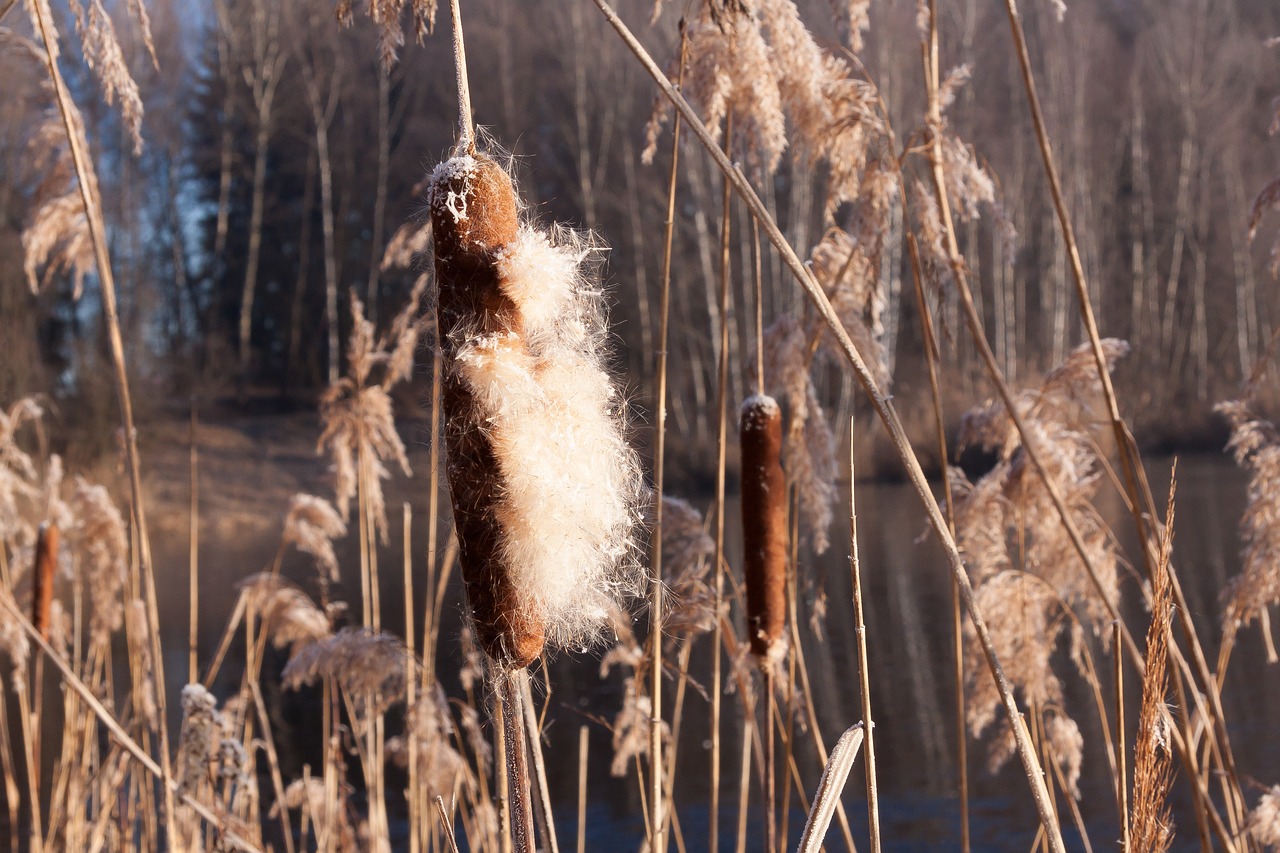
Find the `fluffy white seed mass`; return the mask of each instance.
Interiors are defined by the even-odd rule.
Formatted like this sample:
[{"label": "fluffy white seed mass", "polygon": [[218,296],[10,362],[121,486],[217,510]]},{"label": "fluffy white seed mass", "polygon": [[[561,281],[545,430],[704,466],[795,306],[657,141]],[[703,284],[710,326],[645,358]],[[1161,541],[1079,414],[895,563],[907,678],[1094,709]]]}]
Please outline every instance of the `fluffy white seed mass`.
[{"label": "fluffy white seed mass", "polygon": [[605,369],[601,353],[606,332],[600,295],[591,274],[583,270],[591,250],[567,231],[550,236],[522,224],[517,239],[500,250],[496,261],[503,292],[517,306],[522,323],[518,333],[473,335],[459,351],[456,366],[478,404],[499,465],[504,490],[496,511],[502,528],[502,554],[516,584],[546,623],[548,640],[561,647],[590,642],[607,623],[608,612],[622,596],[636,592],[638,581],[632,535],[637,518],[641,479],[638,462],[624,439],[623,399]]}]

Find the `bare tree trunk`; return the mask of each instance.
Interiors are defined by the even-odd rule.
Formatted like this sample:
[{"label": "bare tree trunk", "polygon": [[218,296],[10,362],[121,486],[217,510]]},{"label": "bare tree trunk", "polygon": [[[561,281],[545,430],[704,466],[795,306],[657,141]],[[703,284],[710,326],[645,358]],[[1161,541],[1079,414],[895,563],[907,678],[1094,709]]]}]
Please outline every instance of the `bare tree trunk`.
[{"label": "bare tree trunk", "polygon": [[243,400],[249,377],[253,307],[255,301],[265,199],[266,164],[270,135],[274,97],[285,61],[278,39],[280,12],[278,5],[268,9],[263,5],[270,0],[259,0],[254,6],[250,20],[252,44],[251,65],[244,71],[250,82],[256,110],[257,126],[248,249],[239,321],[239,391]]},{"label": "bare tree trunk", "polygon": [[299,245],[298,272],[291,304],[290,319],[289,342],[286,365],[282,379],[282,393],[288,386],[292,373],[298,366],[301,343],[302,312],[309,273],[311,257],[311,228],[316,178],[316,154],[313,150],[308,153],[302,209],[302,221]]},{"label": "bare tree trunk", "polygon": [[378,78],[378,143],[378,158],[371,241],[371,256],[366,294],[366,306],[370,320],[376,324],[378,307],[378,295],[382,257],[384,249],[385,212],[386,208],[390,150],[389,119],[389,99],[390,73],[378,63],[376,71]]},{"label": "bare tree trunk", "polygon": [[[1247,379],[1253,370],[1253,355],[1259,336],[1256,289],[1252,259],[1240,227],[1229,227],[1236,285],[1235,291],[1236,311],[1236,342],[1242,381]],[[1224,169],[1232,210],[1244,211],[1248,204],[1243,184],[1238,156],[1234,149],[1228,149]]]}]

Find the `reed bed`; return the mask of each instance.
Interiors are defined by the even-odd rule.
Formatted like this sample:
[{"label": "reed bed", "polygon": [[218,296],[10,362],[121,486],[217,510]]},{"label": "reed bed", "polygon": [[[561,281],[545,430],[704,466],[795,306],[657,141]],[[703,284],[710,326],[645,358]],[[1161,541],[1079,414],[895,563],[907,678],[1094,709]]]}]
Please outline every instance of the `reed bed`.
[{"label": "reed bed", "polygon": [[[963,64],[944,74],[937,3],[920,2],[916,24],[924,109],[899,129],[862,63],[870,4],[848,3],[840,15],[846,46],[832,51],[813,35],[793,0],[693,3],[666,73],[605,0],[593,3],[658,89],[643,160],[653,160],[673,112],[651,462],[642,462],[625,381],[616,373],[602,269],[606,236],[543,224],[517,186],[515,161],[474,126],[460,4],[451,5],[458,119],[455,145],[425,179],[427,210],[388,241],[380,268],[415,272],[399,311],[381,321],[354,290],[346,300],[348,345],[319,401],[318,451],[332,467],[333,495],[295,494],[283,509],[273,562],[235,577],[235,605],[211,657],[198,644],[199,588],[226,581],[197,560],[199,457],[192,413],[189,683],[167,686],[144,488],[101,201],[82,118],[61,74],[55,16],[45,2],[26,4],[32,38],[0,29],[0,49],[46,74],[42,158],[49,184],[23,238],[25,274],[35,290],[57,275],[99,284],[121,414],[126,489],[72,476],[43,440],[44,400],[23,397],[0,412],[0,648],[8,667],[0,712],[0,779],[8,846],[15,850],[558,851],[556,819],[576,810],[551,796],[566,763],[547,760],[542,747],[563,720],[555,659],[601,650],[600,678],[620,672],[620,702],[611,719],[589,718],[612,738],[611,774],[635,783],[648,851],[704,849],[676,783],[701,758],[686,734],[696,714],[709,716],[710,850],[732,829],[747,849],[747,814],[763,809],[763,850],[890,847],[876,772],[897,757],[876,748],[869,673],[887,665],[868,626],[862,583],[883,570],[859,560],[854,461],[866,433],[850,396],[831,400],[831,376],[863,389],[942,549],[952,589],[959,811],[954,846],[970,850],[968,740],[983,744],[992,772],[1018,757],[1036,831],[1033,850],[1105,847],[1088,833],[1093,814],[1109,813],[1130,851],[1163,851],[1195,833],[1203,850],[1280,849],[1280,787],[1239,772],[1221,694],[1234,646],[1255,621],[1274,663],[1269,609],[1280,601],[1279,430],[1258,413],[1257,376],[1239,400],[1218,405],[1233,434],[1228,448],[1251,475],[1241,530],[1244,570],[1224,590],[1218,658],[1211,669],[1180,586],[1172,488],[1160,514],[1110,376],[1131,346],[1101,335],[1041,109],[1018,6],[1007,0],[1011,34],[1082,322],[1080,344],[1035,382],[1011,381],[987,339],[960,236],[962,226],[1014,237],[998,181],[949,115],[970,76]],[[665,478],[667,375],[685,366],[667,360],[679,170],[689,161],[720,172],[719,305],[708,307],[718,345],[718,462],[713,502],[670,495]],[[933,399],[941,504],[897,413],[884,271],[908,249]],[[397,418],[398,393],[431,361],[430,462],[426,557],[413,553],[414,512],[404,504],[402,589],[379,572],[392,538],[384,482],[414,476]],[[134,150],[143,146],[142,103],[105,5],[71,3],[86,62]],[[860,702],[819,710],[804,648],[839,619],[856,625]],[[961,320],[996,397],[970,406],[950,437],[942,387],[950,378],[935,314]],[[786,166],[819,175],[820,238],[795,245],[762,195]],[[394,65],[407,16],[421,41],[434,27],[435,2],[370,4],[382,74]],[[816,558],[834,546],[830,529],[848,484],[853,603],[828,602]],[[741,566],[727,545],[731,389],[750,389],[738,418]],[[576,850],[588,847],[592,728],[578,728]],[[1116,802],[1085,803],[1080,781],[1086,763],[1106,763]],[[795,278],[796,298],[766,301],[760,278],[766,255]],[[1102,505],[1114,495],[1134,521],[1138,551],[1126,555]],[[299,726],[281,708],[300,706],[313,760],[297,768],[280,757]],[[444,611],[456,604],[466,614],[454,668],[442,666]],[[737,749],[736,815],[720,810],[722,758]],[[128,5],[152,63],[158,62],[144,4]],[[856,837],[845,805],[866,795],[868,837]],[[1185,786],[1195,827],[1173,823],[1169,802]],[[1274,183],[1257,196],[1251,231],[1280,196]],[[847,470],[838,461],[837,416],[849,419]],[[843,734],[828,754],[821,723],[835,715]],[[978,451],[990,460],[983,471],[946,464]],[[343,577],[359,570],[359,602],[345,602]],[[906,710],[877,704],[876,718],[894,726]],[[845,790],[856,761],[864,761],[865,787]],[[345,565],[338,542],[353,537],[358,566]],[[705,657],[713,679],[703,684],[693,662]],[[442,472],[452,511],[437,501]],[[754,331],[733,315],[754,308]],[[450,598],[455,567],[465,599]],[[1142,701],[1125,702],[1130,677]],[[734,223],[743,252],[734,268]]]}]

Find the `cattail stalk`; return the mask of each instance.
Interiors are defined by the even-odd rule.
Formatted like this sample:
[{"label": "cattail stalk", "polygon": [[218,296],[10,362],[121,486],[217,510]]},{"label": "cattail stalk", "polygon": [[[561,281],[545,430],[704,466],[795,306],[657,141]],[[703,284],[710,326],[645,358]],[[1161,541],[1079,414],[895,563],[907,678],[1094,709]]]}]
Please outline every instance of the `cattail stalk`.
[{"label": "cattail stalk", "polygon": [[589,726],[583,725],[579,730],[578,779],[578,812],[577,842],[576,849],[577,853],[586,853],[586,823],[587,777],[589,740]]}]

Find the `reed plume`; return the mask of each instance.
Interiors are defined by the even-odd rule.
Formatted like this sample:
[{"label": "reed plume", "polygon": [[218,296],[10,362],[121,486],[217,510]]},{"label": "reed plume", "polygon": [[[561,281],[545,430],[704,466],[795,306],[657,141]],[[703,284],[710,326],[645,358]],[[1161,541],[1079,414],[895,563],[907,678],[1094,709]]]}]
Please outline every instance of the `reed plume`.
[{"label": "reed plume", "polygon": [[1273,785],[1262,794],[1256,807],[1249,813],[1248,830],[1254,841],[1273,851],[1280,850],[1280,785]]},{"label": "reed plume", "polygon": [[604,326],[599,292],[585,266],[593,247],[565,231],[549,236],[519,221],[519,202],[510,176],[494,159],[464,148],[432,173],[430,203],[439,296],[437,306],[444,370],[442,395],[449,478],[462,568],[478,642],[490,657],[508,667],[526,667],[549,642],[560,647],[585,645],[599,636],[619,598],[637,589],[632,530],[641,494],[638,463],[622,437],[623,402],[603,367]]},{"label": "reed plume", "polygon": [[329,582],[337,583],[339,577],[339,570],[332,540],[346,536],[347,526],[341,516],[329,502],[316,496],[299,493],[292,496],[284,524],[283,541],[285,545],[294,545],[297,549],[314,557],[317,565]]},{"label": "reed plume", "polygon": [[1160,558],[1153,580],[1151,621],[1147,632],[1143,688],[1134,758],[1132,809],[1130,820],[1131,849],[1135,853],[1164,853],[1169,850],[1173,839],[1173,830],[1167,800],[1173,777],[1172,746],[1168,729],[1170,722],[1165,703],[1169,685],[1169,635],[1172,616],[1172,582],[1169,576],[1174,514],[1174,487],[1171,483],[1167,517],[1161,537]]},{"label": "reed plume", "polygon": [[304,645],[327,638],[332,633],[330,618],[304,592],[292,583],[276,574],[264,572],[251,576],[240,583],[239,588],[247,609],[261,621],[263,631],[276,648],[291,646],[291,654],[297,653]]},{"label": "reed plume", "polygon": [[1274,424],[1255,415],[1246,401],[1228,401],[1217,404],[1215,410],[1225,416],[1233,429],[1228,446],[1238,464],[1250,473],[1245,512],[1240,522],[1240,532],[1243,543],[1243,566],[1239,575],[1229,581],[1222,593],[1224,643],[1231,643],[1240,628],[1265,615],[1267,608],[1280,601],[1280,494],[1275,485],[1280,479],[1280,433]]},{"label": "reed plume", "polygon": [[786,483],[781,464],[782,440],[782,414],[777,402],[771,397],[758,395],[747,399],[741,407],[740,420],[742,484],[741,489],[746,597],[747,633],[752,651],[762,663],[776,663],[785,655],[787,546],[786,501]]}]

